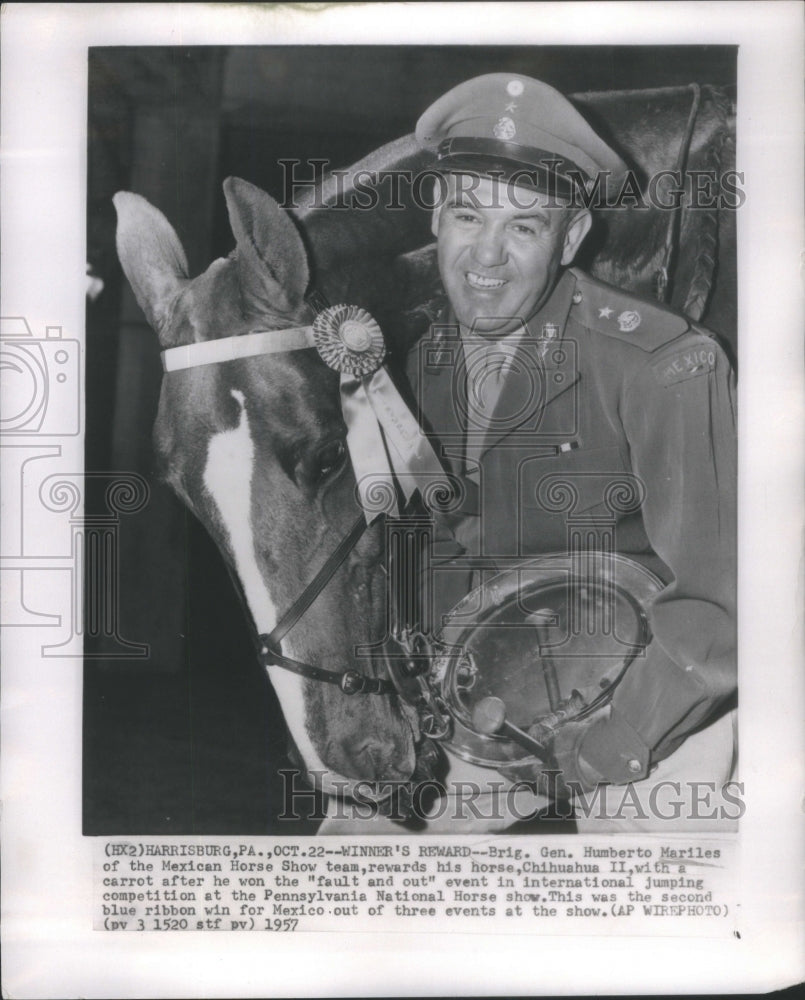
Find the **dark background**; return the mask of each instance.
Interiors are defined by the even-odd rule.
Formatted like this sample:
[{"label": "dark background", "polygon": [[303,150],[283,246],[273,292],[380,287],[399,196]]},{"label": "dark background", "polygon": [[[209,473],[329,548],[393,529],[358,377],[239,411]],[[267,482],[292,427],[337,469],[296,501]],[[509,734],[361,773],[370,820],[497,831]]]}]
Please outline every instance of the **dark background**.
[{"label": "dark background", "polygon": [[[224,47],[91,49],[89,56],[88,157],[88,261],[105,288],[87,307],[86,469],[91,472],[137,472],[150,482],[150,500],[141,512],[122,516],[119,528],[119,587],[116,632],[121,638],[149,646],[146,658],[120,658],[123,647],[115,638],[87,635],[84,692],[84,832],[88,834],[240,833],[245,834],[313,832],[316,822],[275,823],[283,801],[278,769],[288,765],[282,719],[275,698],[253,655],[243,615],[216,550],[190,514],[153,478],[150,436],[158,398],[161,372],[157,343],[125,283],[115,255],[113,193],[124,188],[141,194],[162,210],[180,234],[194,275],[232,248],[221,189],[223,178],[237,174],[284,200],[282,159],[327,160],[332,168],[347,166],[386,142],[411,131],[418,117],[433,100],[461,81],[486,72],[517,72],[541,79],[565,93],[658,87],[692,83],[734,87],[737,50],[731,47],[556,47],[330,46],[324,47]],[[103,477],[88,480],[87,513],[104,513]]]}]

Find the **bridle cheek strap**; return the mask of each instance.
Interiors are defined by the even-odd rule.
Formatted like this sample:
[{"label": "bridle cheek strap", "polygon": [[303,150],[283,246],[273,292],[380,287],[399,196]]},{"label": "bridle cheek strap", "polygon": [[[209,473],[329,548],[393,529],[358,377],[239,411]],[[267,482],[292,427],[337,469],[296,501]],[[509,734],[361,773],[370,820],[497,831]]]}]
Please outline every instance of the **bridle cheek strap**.
[{"label": "bridle cheek strap", "polygon": [[291,659],[281,653],[281,641],[304,615],[354,548],[368,527],[365,517],[361,514],[309,584],[285,613],[272,631],[258,636],[258,655],[263,667],[277,665],[310,679],[338,685],[344,693],[390,694],[395,690],[393,684],[386,680],[364,675],[355,670],[335,671]]}]

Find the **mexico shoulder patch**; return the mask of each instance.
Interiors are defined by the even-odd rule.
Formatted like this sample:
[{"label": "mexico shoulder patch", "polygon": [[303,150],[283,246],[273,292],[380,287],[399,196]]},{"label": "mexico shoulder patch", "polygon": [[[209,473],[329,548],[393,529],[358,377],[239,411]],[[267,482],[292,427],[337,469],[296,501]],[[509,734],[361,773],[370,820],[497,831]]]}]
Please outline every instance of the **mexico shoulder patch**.
[{"label": "mexico shoulder patch", "polygon": [[706,346],[697,346],[679,351],[675,354],[655,363],[651,367],[656,379],[661,385],[668,386],[711,372],[715,369],[717,354],[714,348]]}]

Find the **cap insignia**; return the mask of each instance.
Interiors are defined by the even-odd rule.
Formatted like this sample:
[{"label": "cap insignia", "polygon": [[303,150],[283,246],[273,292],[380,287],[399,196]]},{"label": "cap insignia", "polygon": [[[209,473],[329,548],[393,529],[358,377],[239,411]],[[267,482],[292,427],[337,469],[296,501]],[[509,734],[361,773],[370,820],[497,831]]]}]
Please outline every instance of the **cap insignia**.
[{"label": "cap insignia", "polygon": [[493,134],[498,140],[505,141],[510,141],[516,136],[516,128],[512,119],[507,116],[502,116],[493,128]]},{"label": "cap insignia", "polygon": [[524,85],[522,81],[515,79],[511,79],[507,85],[507,92],[510,96],[515,97],[519,96],[523,93]]}]

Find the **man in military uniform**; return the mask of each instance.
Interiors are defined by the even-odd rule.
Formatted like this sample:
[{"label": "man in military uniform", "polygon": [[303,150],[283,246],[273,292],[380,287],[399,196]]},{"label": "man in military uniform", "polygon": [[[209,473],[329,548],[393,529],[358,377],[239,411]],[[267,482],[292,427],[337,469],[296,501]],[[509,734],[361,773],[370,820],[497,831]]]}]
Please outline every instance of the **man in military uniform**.
[{"label": "man in military uniform", "polygon": [[[564,779],[588,791],[603,783],[647,788],[661,781],[726,782],[732,774],[734,748],[732,703],[735,695],[736,471],[732,372],[716,341],[674,312],[597,281],[571,265],[592,223],[591,213],[574,195],[578,185],[623,172],[625,166],[564,97],[543,83],[513,74],[495,74],[468,81],[448,92],[423,114],[416,129],[419,142],[435,151],[443,185],[432,223],[447,302],[438,322],[409,355],[407,373],[419,404],[422,423],[450,468],[466,485],[466,497],[460,513],[441,525],[440,553],[478,557],[481,565],[581,548],[613,549],[651,569],[663,582],[648,611],[652,638],[644,659],[619,682],[606,714],[560,729],[553,750]],[[441,613],[481,578],[451,573],[448,561],[435,588],[442,592]]]}]

